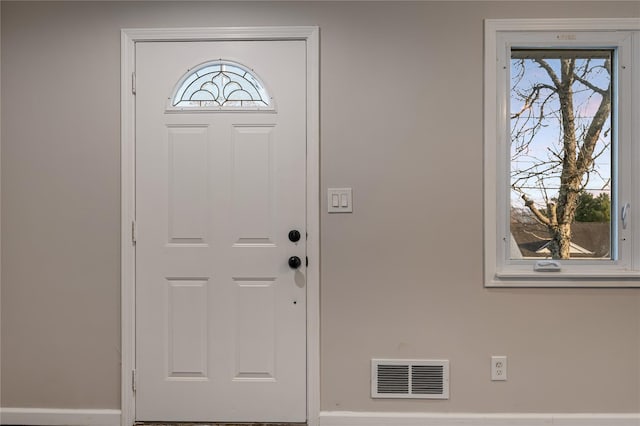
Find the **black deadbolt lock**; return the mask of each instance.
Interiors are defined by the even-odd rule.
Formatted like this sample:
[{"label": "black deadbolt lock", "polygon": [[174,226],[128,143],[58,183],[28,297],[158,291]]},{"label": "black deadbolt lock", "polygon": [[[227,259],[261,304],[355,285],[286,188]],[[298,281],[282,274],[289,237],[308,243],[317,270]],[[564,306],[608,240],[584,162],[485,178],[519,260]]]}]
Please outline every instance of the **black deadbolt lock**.
[{"label": "black deadbolt lock", "polygon": [[300,240],[301,236],[300,232],[297,230],[291,230],[288,235],[289,240],[292,242],[296,242]]}]

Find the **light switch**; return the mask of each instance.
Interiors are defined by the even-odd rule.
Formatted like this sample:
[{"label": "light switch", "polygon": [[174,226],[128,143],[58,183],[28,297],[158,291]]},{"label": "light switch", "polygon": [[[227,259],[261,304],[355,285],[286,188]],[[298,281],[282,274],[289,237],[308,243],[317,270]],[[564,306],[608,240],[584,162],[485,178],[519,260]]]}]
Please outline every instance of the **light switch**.
[{"label": "light switch", "polygon": [[350,213],[353,211],[352,202],[352,188],[328,188],[328,213]]}]

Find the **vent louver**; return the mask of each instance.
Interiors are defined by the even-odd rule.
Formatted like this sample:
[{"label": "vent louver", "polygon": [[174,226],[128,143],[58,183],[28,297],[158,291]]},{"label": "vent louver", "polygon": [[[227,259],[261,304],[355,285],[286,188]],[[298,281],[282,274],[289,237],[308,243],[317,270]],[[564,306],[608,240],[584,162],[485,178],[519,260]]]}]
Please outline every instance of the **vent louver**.
[{"label": "vent louver", "polygon": [[377,392],[380,394],[409,394],[409,366],[405,365],[379,365],[377,375]]},{"label": "vent louver", "polygon": [[449,399],[449,360],[392,360],[372,359],[372,398]]},{"label": "vent louver", "polygon": [[412,380],[411,382],[413,394],[438,395],[442,394],[443,390],[443,366],[439,365],[431,366],[433,365],[414,365],[411,367],[412,375]]}]

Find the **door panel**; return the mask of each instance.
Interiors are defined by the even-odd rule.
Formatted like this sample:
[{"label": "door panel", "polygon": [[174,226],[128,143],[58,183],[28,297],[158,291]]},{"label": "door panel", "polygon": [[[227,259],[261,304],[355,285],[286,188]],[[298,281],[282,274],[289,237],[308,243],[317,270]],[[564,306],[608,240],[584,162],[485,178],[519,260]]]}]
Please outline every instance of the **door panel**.
[{"label": "door panel", "polygon": [[208,169],[207,154],[207,127],[203,126],[168,127],[169,153],[169,243],[205,243],[207,208]]},{"label": "door panel", "polygon": [[236,342],[237,342],[235,363],[236,367],[236,374],[233,380],[262,380],[273,381],[277,380],[275,371],[276,335],[275,325],[276,321],[275,303],[276,291],[274,278],[257,280],[235,279],[236,286]]},{"label": "door panel", "polygon": [[208,284],[208,280],[183,280],[167,279],[168,290],[168,328],[167,332],[168,340],[168,377],[194,377],[207,378],[208,341],[207,328],[207,308],[206,299]]},{"label": "door panel", "polygon": [[[304,41],[150,42],[136,44],[136,214],[137,232],[136,255],[136,421],[301,422],[306,421],[306,286],[304,266],[294,271],[286,262],[291,255],[304,259],[306,249],[304,238],[294,244],[286,238],[290,229],[305,230],[306,139],[306,62]],[[277,105],[274,111],[179,112],[166,110],[174,87],[188,69],[220,57],[250,66],[267,86]]]},{"label": "door panel", "polygon": [[274,188],[273,139],[274,127],[260,126],[234,126],[232,135],[233,153],[232,189],[234,229],[237,237],[236,244],[268,244],[273,245],[272,237],[273,211]]}]

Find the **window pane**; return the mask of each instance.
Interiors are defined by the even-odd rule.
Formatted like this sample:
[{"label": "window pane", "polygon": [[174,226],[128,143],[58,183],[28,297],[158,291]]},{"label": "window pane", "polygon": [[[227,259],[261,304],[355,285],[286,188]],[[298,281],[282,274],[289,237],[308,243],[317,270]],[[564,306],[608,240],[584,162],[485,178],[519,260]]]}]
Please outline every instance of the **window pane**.
[{"label": "window pane", "polygon": [[510,73],[510,178],[511,190],[510,251],[512,259],[533,258],[577,259],[613,259],[611,207],[615,191],[613,168],[612,105],[612,68],[613,50],[537,49],[512,50]]},{"label": "window pane", "polygon": [[264,87],[256,76],[239,64],[221,60],[205,64],[192,71],[188,76],[183,77],[183,81],[173,97],[173,106],[185,108],[230,107],[244,109],[256,109],[270,106],[271,100]]}]

